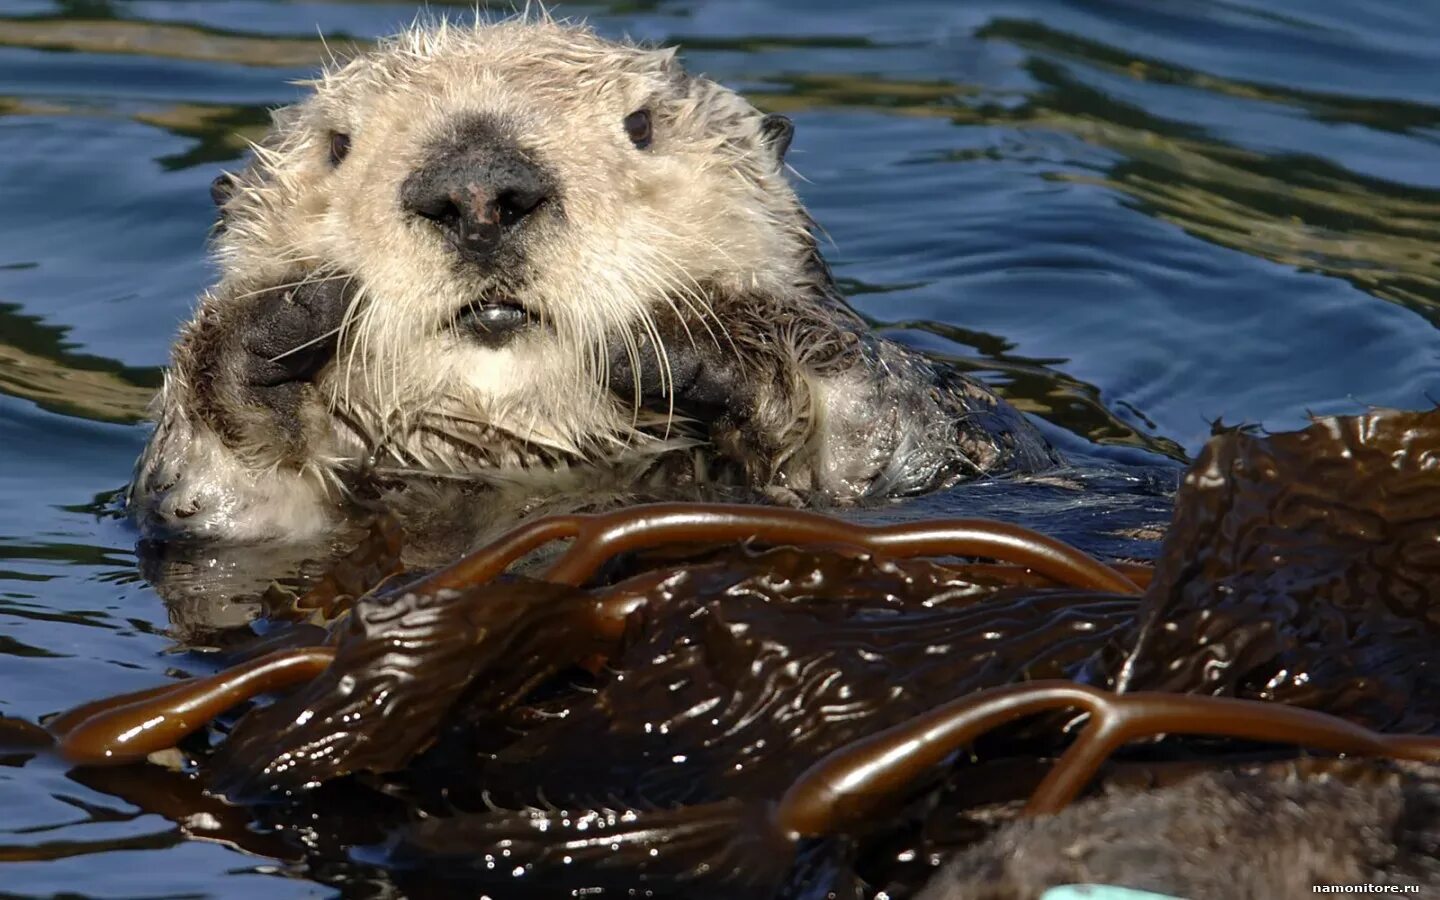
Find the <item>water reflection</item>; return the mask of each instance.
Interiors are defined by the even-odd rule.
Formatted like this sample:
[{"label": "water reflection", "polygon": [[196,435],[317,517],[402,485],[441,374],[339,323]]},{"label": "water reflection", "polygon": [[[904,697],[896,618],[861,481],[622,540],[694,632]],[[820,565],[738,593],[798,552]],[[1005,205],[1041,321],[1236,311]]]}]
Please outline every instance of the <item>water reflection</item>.
[{"label": "water reflection", "polygon": [[160,370],[153,368],[139,369],[125,366],[103,356],[71,352],[64,340],[65,330],[45,325],[41,318],[22,314],[20,305],[0,302],[0,392],[32,401],[45,410],[102,421],[132,423],[143,420],[147,405],[160,383]]}]

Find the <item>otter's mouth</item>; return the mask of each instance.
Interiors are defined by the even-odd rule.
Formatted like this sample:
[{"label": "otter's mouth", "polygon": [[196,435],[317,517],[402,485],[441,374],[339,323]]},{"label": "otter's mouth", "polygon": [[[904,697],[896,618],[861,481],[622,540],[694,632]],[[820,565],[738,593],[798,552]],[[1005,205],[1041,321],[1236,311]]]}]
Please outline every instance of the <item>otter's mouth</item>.
[{"label": "otter's mouth", "polygon": [[458,334],[475,343],[488,347],[502,347],[538,323],[538,319],[525,307],[517,301],[507,297],[477,300],[459,309],[453,320],[453,327]]}]

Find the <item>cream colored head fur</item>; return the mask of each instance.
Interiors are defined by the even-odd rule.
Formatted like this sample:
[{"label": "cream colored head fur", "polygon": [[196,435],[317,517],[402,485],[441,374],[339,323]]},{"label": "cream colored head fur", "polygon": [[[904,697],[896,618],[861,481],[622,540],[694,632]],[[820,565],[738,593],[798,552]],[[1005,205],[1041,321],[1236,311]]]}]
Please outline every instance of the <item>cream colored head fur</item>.
[{"label": "cream colored head fur", "polygon": [[[342,333],[338,364],[323,383],[332,401],[363,425],[371,439],[427,467],[463,467],[474,461],[415,430],[428,417],[459,417],[566,454],[587,455],[633,439],[632,413],[616,404],[601,372],[614,341],[632,343],[652,329],[654,314],[671,303],[696,314],[717,294],[793,292],[809,247],[805,216],[759,131],[762,115],[738,94],[680,69],[673,52],[604,41],[583,27],[546,20],[513,20],[490,25],[418,27],[322,75],[309,99],[275,114],[276,124],[225,209],[227,227],[216,245],[224,276],[209,302],[292,277],[353,276],[359,288]],[[496,117],[558,177],[562,215],[548,217],[529,238],[526,270],[505,289],[547,325],[500,349],[477,346],[450,328],[458,311],[493,289],[501,278],[459,265],[430,223],[400,214],[400,185],[424,160],[425,148],[471,113]],[[638,150],[625,135],[624,117],[647,108],[654,121],[654,145]],[[330,162],[331,135],[349,135],[349,154],[336,166]],[[720,340],[725,327],[706,309],[704,321]]]}]

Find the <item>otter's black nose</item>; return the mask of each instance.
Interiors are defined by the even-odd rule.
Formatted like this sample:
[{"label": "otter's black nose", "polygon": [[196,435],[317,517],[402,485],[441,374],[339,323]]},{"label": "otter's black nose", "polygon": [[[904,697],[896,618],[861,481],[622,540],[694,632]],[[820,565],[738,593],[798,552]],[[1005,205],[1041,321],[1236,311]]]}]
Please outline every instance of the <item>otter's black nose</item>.
[{"label": "otter's black nose", "polygon": [[401,189],[401,204],[406,211],[432,221],[461,255],[475,262],[488,263],[525,222],[553,197],[553,181],[547,172],[520,148],[483,123],[474,123],[434,149],[428,161],[406,179]]}]

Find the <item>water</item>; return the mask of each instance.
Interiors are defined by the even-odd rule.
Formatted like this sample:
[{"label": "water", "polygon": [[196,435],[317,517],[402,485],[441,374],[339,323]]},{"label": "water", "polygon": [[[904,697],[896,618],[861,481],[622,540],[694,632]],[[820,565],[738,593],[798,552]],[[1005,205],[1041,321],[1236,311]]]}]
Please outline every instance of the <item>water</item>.
[{"label": "water", "polygon": [[[1434,325],[1440,322],[1440,4],[1429,0],[1234,0],[763,2],[759,0],[653,1],[560,7],[611,33],[686,45],[688,65],[748,92],[760,106],[793,116],[802,194],[834,242],[828,253],[857,307],[896,337],[975,370],[1039,418],[1082,468],[1093,490],[1013,497],[977,491],[931,500],[902,514],[964,509],[1017,516],[1105,551],[1092,519],[1136,473],[1149,473],[1162,516],[1165,464],[1195,451],[1217,418],[1289,429],[1311,414],[1431,404],[1440,370]],[[169,653],[186,614],[165,605],[137,574],[134,532],[114,507],[146,432],[140,418],[175,331],[210,276],[203,245],[212,214],[205,186],[263,127],[266,107],[286,102],[322,51],[317,30],[339,45],[385,33],[415,16],[414,5],[369,2],[138,2],[6,0],[0,4],[0,714],[33,718],[99,694],[153,685],[171,666],[195,670],[194,658]],[[76,780],[53,762],[0,763],[0,884],[5,892],[105,896],[312,896],[331,889],[284,873],[285,865],[188,836],[172,821]],[[190,600],[223,619],[226,599],[212,592]]]}]

